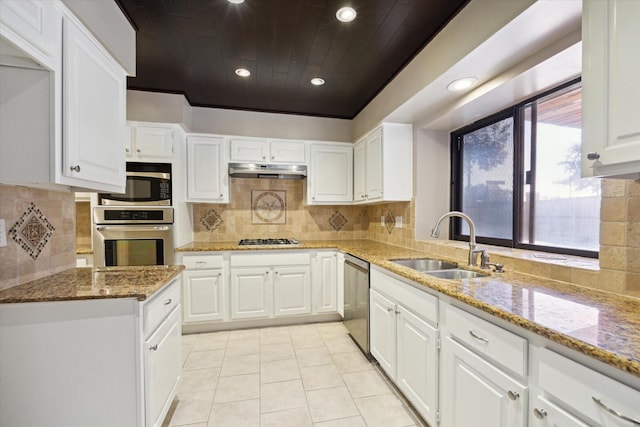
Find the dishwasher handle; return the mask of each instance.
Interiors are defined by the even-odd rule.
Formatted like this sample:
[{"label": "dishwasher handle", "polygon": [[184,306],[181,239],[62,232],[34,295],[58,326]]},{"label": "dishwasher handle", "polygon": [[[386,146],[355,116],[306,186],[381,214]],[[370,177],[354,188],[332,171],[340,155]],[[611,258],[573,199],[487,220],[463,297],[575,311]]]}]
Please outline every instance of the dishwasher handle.
[{"label": "dishwasher handle", "polygon": [[368,274],[369,270],[369,263],[358,258],[357,258],[350,256],[345,256],[345,265],[348,265],[364,273]]}]

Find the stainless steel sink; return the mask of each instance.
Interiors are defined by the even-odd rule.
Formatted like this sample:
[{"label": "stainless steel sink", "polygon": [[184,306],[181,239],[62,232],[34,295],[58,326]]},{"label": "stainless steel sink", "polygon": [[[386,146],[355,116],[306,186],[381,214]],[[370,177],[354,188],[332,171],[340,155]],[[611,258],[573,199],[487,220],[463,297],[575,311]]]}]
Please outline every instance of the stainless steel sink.
[{"label": "stainless steel sink", "polygon": [[452,279],[456,280],[481,277],[486,277],[489,275],[485,274],[476,272],[462,269],[455,268],[453,269],[444,270],[436,271],[425,271],[425,273],[439,278],[448,279]]},{"label": "stainless steel sink", "polygon": [[454,269],[459,266],[455,263],[448,262],[435,259],[425,258],[421,258],[419,259],[396,259],[391,261],[397,264],[408,267],[421,272],[426,272],[436,270],[443,270]]}]

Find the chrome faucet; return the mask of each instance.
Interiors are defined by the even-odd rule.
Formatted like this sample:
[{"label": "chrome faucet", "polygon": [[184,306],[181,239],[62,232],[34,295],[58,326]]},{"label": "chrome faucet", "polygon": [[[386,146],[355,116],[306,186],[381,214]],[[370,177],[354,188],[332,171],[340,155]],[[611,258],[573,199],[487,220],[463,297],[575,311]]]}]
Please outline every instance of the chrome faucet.
[{"label": "chrome faucet", "polygon": [[484,253],[484,250],[476,250],[476,246],[475,225],[469,216],[461,212],[457,211],[451,211],[446,213],[439,218],[431,232],[431,237],[438,238],[440,234],[440,225],[443,220],[450,217],[460,217],[466,221],[468,225],[470,230],[469,237],[469,243],[468,266],[476,266],[476,255],[479,253]]}]

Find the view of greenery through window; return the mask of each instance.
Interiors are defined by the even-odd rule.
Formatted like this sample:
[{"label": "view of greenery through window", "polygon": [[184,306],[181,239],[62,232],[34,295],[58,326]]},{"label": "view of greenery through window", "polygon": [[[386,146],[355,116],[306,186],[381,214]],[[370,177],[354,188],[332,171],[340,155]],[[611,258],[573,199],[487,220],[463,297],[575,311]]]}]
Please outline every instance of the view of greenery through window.
[{"label": "view of greenery through window", "polygon": [[[452,170],[454,174],[454,208],[463,211],[475,221],[477,238],[480,242],[566,253],[596,256],[599,246],[600,181],[594,178],[580,179],[581,109],[581,85],[577,82],[519,105],[452,134],[454,149]],[[454,236],[468,236],[468,227],[461,222],[454,229]]]}]

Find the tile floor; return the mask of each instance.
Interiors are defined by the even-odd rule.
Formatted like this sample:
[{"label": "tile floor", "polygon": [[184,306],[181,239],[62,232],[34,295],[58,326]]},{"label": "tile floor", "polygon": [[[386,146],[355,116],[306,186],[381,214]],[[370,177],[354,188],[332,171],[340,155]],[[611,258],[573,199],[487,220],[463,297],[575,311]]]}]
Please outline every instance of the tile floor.
[{"label": "tile floor", "polygon": [[171,417],[165,420],[165,426],[211,427],[272,427],[343,427],[401,427],[422,425],[402,398],[401,399],[374,365],[368,363],[348,336],[342,323],[313,324],[197,334],[183,336],[183,371],[178,390],[178,403]]}]

